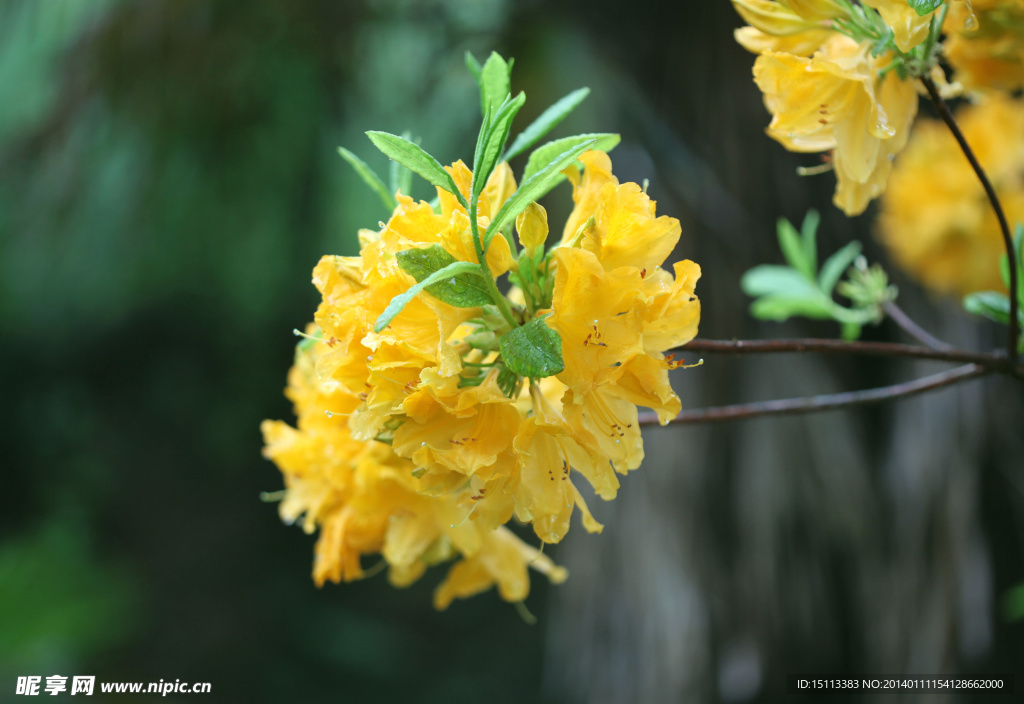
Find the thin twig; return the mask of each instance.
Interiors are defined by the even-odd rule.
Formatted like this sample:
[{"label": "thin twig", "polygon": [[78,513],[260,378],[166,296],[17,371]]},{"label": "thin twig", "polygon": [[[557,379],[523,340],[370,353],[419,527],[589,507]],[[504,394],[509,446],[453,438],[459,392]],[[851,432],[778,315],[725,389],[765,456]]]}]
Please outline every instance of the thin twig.
[{"label": "thin twig", "polygon": [[954,349],[932,349],[927,347],[885,342],[853,342],[831,339],[806,338],[802,339],[760,340],[708,340],[698,339],[672,350],[676,352],[710,352],[731,354],[794,353],[811,352],[911,358],[960,363],[973,363],[992,371],[1001,371],[1016,375],[1024,375],[1024,367],[1011,368],[1002,352],[985,353]]},{"label": "thin twig", "polygon": [[[669,422],[675,424],[693,424],[740,420],[767,416],[803,414],[877,403],[898,399],[955,384],[992,373],[992,370],[975,364],[970,364],[912,381],[890,386],[858,391],[726,406],[684,411]],[[654,412],[644,412],[639,415],[639,424],[650,425],[659,422]]]},{"label": "thin twig", "polygon": [[948,106],[943,99],[931,78],[925,75],[920,78],[939,114],[950,130],[973,168],[983,187],[999,222],[1002,235],[1010,264],[1009,269],[1010,284],[1009,288],[1010,308],[1008,356],[1012,360],[1016,360],[1020,334],[1018,315],[1018,295],[1019,285],[1017,273],[1018,263],[1008,222],[998,197],[991,183],[959,128]]},{"label": "thin twig", "polygon": [[899,327],[912,337],[933,350],[954,350],[952,346],[935,337],[922,328],[914,321],[893,301],[886,301],[882,305],[884,311]]}]

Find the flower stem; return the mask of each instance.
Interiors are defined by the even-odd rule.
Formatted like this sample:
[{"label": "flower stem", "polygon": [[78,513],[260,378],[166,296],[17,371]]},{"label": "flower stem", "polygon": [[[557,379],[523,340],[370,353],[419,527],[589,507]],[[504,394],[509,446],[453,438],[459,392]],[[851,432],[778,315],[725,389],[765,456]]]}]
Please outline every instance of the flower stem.
[{"label": "flower stem", "polygon": [[953,349],[953,347],[935,337],[922,328],[914,321],[893,301],[885,301],[882,305],[883,310],[899,327],[912,337],[931,349],[948,351]]},{"label": "flower stem", "polygon": [[507,299],[500,291],[490,270],[486,257],[486,253],[482,245],[477,218],[478,201],[474,195],[470,202],[469,212],[471,229],[474,245],[483,276],[490,293],[503,317],[513,329],[519,326],[509,307]]},{"label": "flower stem", "polygon": [[992,185],[962,133],[951,112],[931,78],[926,75],[920,78],[939,114],[950,130],[970,163],[984,189],[998,220],[1010,264],[1009,269],[1009,291],[1010,307],[1008,355],[1011,360],[1016,359],[1020,335],[1019,320],[1019,297],[1018,264],[1009,225],[999,199]]},{"label": "flower stem", "polygon": [[[684,411],[669,422],[679,424],[691,424],[740,420],[768,416],[803,414],[871,404],[898,399],[955,384],[992,373],[992,370],[976,364],[970,364],[909,382],[867,390],[770,401]],[[639,422],[642,426],[658,423],[656,414],[652,412],[640,413]]]}]

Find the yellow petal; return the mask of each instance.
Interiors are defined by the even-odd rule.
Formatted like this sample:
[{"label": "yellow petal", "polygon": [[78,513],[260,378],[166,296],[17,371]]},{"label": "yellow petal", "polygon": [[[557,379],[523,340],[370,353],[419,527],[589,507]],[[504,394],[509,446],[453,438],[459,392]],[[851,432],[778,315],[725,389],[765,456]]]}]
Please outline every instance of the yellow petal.
[{"label": "yellow petal", "polygon": [[786,6],[772,0],[732,0],[733,6],[741,16],[748,24],[765,33],[776,36],[788,36],[815,29],[820,29],[820,25],[802,18]]}]

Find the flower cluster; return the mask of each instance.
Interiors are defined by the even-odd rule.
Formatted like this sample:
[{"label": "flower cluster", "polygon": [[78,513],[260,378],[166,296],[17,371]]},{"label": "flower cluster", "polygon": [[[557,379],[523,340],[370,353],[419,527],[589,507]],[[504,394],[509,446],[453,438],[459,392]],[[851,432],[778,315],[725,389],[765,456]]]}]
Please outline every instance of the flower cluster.
[{"label": "flower cluster", "polygon": [[[772,118],[767,133],[793,152],[827,152],[824,158],[838,176],[834,203],[848,215],[859,214],[884,191],[894,158],[904,149],[918,107],[916,79],[926,75],[942,88],[943,95],[954,95],[963,86],[971,90],[994,87],[1013,90],[1024,85],[1024,2],[1014,0],[948,0],[944,2],[908,2],[904,0],[864,0],[858,4],[843,0],[733,0],[733,5],[749,25],[736,31],[737,42],[758,56],[753,73]],[[944,53],[960,82],[950,86],[936,63]],[[943,30],[948,34],[945,42],[940,42]]]},{"label": "flower cluster", "polygon": [[[878,223],[879,236],[895,261],[922,283],[935,291],[959,294],[1002,287],[998,263],[1004,248],[998,223],[982,187],[947,127],[936,119],[919,121],[904,154],[896,165],[881,204]],[[1024,103],[994,92],[976,105],[964,107],[957,112],[957,123],[994,186],[1010,222],[1024,221]]]},{"label": "flower cluster", "polygon": [[[790,150],[800,152],[830,152],[829,160],[838,177],[834,203],[849,215],[859,214],[883,191],[894,158],[905,145],[918,106],[915,88],[899,61],[900,51],[908,51],[928,37],[931,18],[918,16],[903,0],[865,0],[863,7],[832,0],[732,0],[735,8],[750,25],[736,31],[737,42],[758,55],[753,76],[773,117],[767,133]],[[881,36],[889,37],[893,46],[884,48],[878,44]]]},{"label": "flower cluster", "polygon": [[[502,216],[518,189],[509,166],[498,164],[480,189],[462,161],[444,169],[458,193],[439,187],[437,207],[398,193],[396,210],[378,231],[361,231],[359,257],[324,256],[312,275],[322,298],[307,340],[300,344],[287,391],[297,410],[298,429],[270,420],[263,425],[267,456],[279,466],[287,482],[281,517],[320,531],[314,575],[318,583],[361,578],[360,555],[381,552],[394,585],[410,584],[430,565],[459,557],[435,597],[437,607],[497,584],[503,598],[517,602],[527,595],[527,565],[560,582],[566,573],[505,526],[514,518],[529,525],[542,543],[559,543],[577,509],[588,532],[600,532],[576,484],[583,478],[603,500],[615,498],[620,475],[638,467],[644,457],[636,405],[652,408],[665,423],[681,410],[669,383],[668,371],[681,365],[665,352],[695,337],[701,308],[693,290],[701,270],[691,261],[676,262],[673,273],[661,268],[681,236],[678,220],[655,214],[655,205],[638,184],[617,182],[606,153],[588,150],[563,172],[572,183],[575,206],[558,241],[548,247],[547,212],[535,202],[523,208],[515,221],[519,248],[510,233],[497,233],[487,245],[480,234]],[[506,272],[515,285],[504,297],[494,283]],[[475,265],[480,270],[429,279],[428,271],[460,272]]]}]

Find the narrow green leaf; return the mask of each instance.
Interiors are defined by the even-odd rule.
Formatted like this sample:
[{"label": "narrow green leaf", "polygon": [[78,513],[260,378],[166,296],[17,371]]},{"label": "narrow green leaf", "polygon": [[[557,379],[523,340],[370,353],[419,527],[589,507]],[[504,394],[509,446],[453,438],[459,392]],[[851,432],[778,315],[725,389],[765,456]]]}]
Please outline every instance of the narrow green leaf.
[{"label": "narrow green leaf", "polygon": [[587,140],[574,146],[551,160],[543,168],[524,180],[518,189],[502,206],[487,229],[484,238],[485,249],[493,236],[511,224],[515,219],[530,203],[535,201],[550,189],[550,183],[558,176],[560,171],[576,160],[583,152],[593,147],[596,140]]},{"label": "narrow green leaf", "polygon": [[483,154],[490,132],[490,128],[492,121],[492,114],[493,112],[489,106],[484,112],[480,129],[478,133],[476,144],[474,149],[473,166],[474,176],[478,173]]},{"label": "narrow green leaf", "polygon": [[827,295],[831,295],[841,277],[854,261],[861,251],[862,246],[857,240],[849,243],[828,258],[822,267],[818,279],[821,290]]},{"label": "narrow green leaf", "polygon": [[481,82],[482,67],[478,61],[469,50],[465,52],[465,64],[479,86]]},{"label": "narrow green leaf", "polygon": [[583,87],[572,92],[559,100],[548,108],[522,132],[516,138],[501,159],[501,161],[508,161],[530,148],[563,120],[567,116],[589,95],[590,89]]},{"label": "narrow green leaf", "polygon": [[481,110],[484,115],[489,107],[493,114],[510,93],[510,74],[511,66],[497,52],[493,51],[481,69],[479,82],[481,89]]},{"label": "narrow green leaf", "polygon": [[540,170],[554,158],[581,143],[592,140],[594,143],[588,148],[607,152],[614,148],[620,141],[620,135],[612,133],[594,133],[576,135],[548,142],[531,153],[523,174],[524,181]]},{"label": "narrow green leaf", "polygon": [[817,232],[820,221],[820,217],[819,212],[813,209],[809,209],[801,226],[801,235],[806,259],[810,262],[812,272],[817,271],[818,262],[817,245]]},{"label": "narrow green leaf", "polygon": [[548,327],[545,321],[549,313],[512,330],[504,335],[499,342],[502,357],[508,369],[523,377],[542,378],[557,374],[564,369],[561,339],[557,332]]},{"label": "narrow green leaf", "polygon": [[986,291],[969,294],[963,298],[964,308],[970,313],[981,316],[1005,325],[1009,324],[1010,316],[1010,302],[1008,296],[1002,293],[993,291]]},{"label": "narrow green leaf", "polygon": [[521,92],[514,98],[506,100],[495,114],[488,128],[488,133],[483,147],[474,168],[473,187],[474,195],[478,195],[483,189],[491,173],[497,164],[501,153],[507,141],[513,120],[525,101],[525,94]]},{"label": "narrow green leaf", "polygon": [[[400,192],[404,195],[411,196],[412,178],[413,172],[403,166],[398,162],[394,160],[390,160],[389,182],[390,192],[393,194]],[[401,136],[405,139],[418,144],[420,139],[412,140],[410,132],[405,131]]]},{"label": "narrow green leaf", "polygon": [[923,16],[933,12],[941,6],[945,0],[907,0],[907,3],[919,16]]},{"label": "narrow green leaf", "polygon": [[[477,270],[452,276],[447,279],[427,286],[426,291],[443,302],[457,307],[466,308],[482,306],[494,302],[477,265]],[[420,283],[432,275],[459,261],[438,244],[430,247],[405,250],[397,253],[396,257],[400,267]]]},{"label": "narrow green leaf", "polygon": [[437,160],[414,143],[397,135],[376,131],[370,131],[366,133],[377,148],[390,158],[397,161],[410,170],[426,179],[430,183],[451,193],[464,203],[464,198],[459,192],[448,172],[444,170]]},{"label": "narrow green leaf", "polygon": [[445,267],[439,271],[435,272],[406,291],[392,299],[392,300],[375,322],[374,331],[379,333],[388,326],[397,314],[418,294],[425,288],[431,285],[450,277],[454,277],[474,270],[479,271],[479,264],[458,261]]},{"label": "narrow green leaf", "polygon": [[777,223],[777,235],[780,248],[786,260],[792,268],[811,280],[815,278],[815,268],[807,258],[801,237],[792,224],[786,218],[780,218]]},{"label": "narrow green leaf", "polygon": [[363,161],[353,153],[343,147],[338,147],[339,154],[349,163],[364,182],[368,186],[377,194],[384,206],[389,212],[394,210],[397,204],[393,194],[384,183],[382,179]]}]

